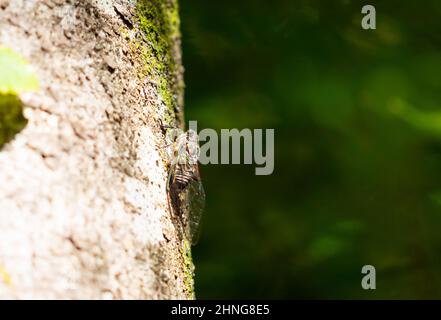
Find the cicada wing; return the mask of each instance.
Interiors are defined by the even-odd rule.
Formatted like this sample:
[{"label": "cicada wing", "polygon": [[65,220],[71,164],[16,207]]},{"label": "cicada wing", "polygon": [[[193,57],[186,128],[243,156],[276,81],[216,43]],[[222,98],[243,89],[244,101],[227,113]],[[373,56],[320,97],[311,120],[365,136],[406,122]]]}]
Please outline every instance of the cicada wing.
[{"label": "cicada wing", "polygon": [[167,197],[169,209],[172,214],[179,214],[180,206],[179,191],[176,187],[176,180],[177,164],[173,163],[170,168],[168,174],[167,182],[166,187],[167,193]]},{"label": "cicada wing", "polygon": [[198,243],[200,233],[201,225],[201,219],[205,206],[205,192],[201,180],[192,180],[189,184],[186,189],[187,194],[186,197],[187,201],[187,205],[188,219],[186,229],[186,234],[188,239],[191,239],[191,243],[194,245]]}]

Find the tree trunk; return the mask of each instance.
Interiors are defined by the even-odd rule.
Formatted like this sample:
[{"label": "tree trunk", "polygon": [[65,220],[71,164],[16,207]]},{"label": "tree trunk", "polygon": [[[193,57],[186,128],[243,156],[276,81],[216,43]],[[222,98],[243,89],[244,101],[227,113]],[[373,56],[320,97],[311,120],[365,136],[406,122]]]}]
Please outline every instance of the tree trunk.
[{"label": "tree trunk", "polygon": [[183,87],[177,0],[0,0],[0,46],[7,47],[22,56],[34,70],[39,81],[38,92],[20,94],[27,125],[0,149],[0,298],[111,299],[144,299],[193,298],[193,270],[189,244],[178,231],[177,220],[169,210],[166,186],[168,168],[163,125],[182,126]]}]

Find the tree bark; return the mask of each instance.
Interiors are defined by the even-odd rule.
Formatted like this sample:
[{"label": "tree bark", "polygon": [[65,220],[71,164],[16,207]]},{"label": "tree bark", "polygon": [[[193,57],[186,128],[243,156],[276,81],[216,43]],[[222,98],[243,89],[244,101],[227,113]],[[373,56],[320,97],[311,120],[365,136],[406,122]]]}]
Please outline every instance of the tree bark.
[{"label": "tree bark", "polygon": [[8,47],[25,58],[35,71],[40,84],[38,92],[21,94],[27,126],[0,150],[0,298],[41,299],[146,299],[193,298],[193,269],[189,244],[178,231],[177,220],[169,210],[166,185],[169,162],[166,155],[163,125],[183,126],[183,87],[177,0],[0,0],[0,46]]}]

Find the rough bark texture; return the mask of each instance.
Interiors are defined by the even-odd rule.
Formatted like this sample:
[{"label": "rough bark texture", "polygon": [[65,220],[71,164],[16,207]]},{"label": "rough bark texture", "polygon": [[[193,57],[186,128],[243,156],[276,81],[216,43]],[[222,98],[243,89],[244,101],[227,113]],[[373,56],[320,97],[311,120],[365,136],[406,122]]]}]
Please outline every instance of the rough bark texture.
[{"label": "rough bark texture", "polygon": [[0,298],[74,298],[94,299],[193,298],[192,266],[189,245],[178,232],[177,219],[169,211],[166,189],[168,162],[164,148],[165,142],[161,124],[182,125],[182,74],[178,15],[176,0],[0,0],[0,45],[11,48],[24,57],[35,70],[40,82],[39,92],[21,94],[27,126],[0,150]]}]

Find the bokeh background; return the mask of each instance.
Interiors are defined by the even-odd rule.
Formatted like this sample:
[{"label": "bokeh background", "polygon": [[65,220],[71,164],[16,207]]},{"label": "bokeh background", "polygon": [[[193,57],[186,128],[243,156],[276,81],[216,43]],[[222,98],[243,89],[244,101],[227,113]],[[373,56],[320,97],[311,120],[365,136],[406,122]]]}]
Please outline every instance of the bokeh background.
[{"label": "bokeh background", "polygon": [[[193,251],[196,268],[197,298],[441,298],[441,1],[385,0],[381,1],[321,0],[250,0],[233,1],[181,0],[184,59],[186,70],[186,119],[198,121],[199,128],[275,128],[275,172],[269,176],[254,176],[254,165],[208,165],[201,168],[207,195],[207,204],[200,241]],[[365,31],[360,27],[362,6],[369,3],[377,7],[377,31]],[[377,290],[365,291],[361,288],[361,267],[366,264],[375,265],[377,272]]]}]

